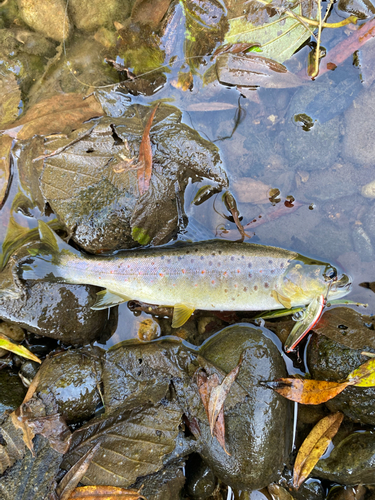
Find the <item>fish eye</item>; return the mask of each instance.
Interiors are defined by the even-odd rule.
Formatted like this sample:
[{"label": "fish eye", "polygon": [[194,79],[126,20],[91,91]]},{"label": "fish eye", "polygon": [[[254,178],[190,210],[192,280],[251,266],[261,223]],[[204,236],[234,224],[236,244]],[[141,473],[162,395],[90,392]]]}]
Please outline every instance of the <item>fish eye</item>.
[{"label": "fish eye", "polygon": [[327,281],[335,281],[337,278],[337,270],[333,267],[327,267],[323,275],[324,279]]}]

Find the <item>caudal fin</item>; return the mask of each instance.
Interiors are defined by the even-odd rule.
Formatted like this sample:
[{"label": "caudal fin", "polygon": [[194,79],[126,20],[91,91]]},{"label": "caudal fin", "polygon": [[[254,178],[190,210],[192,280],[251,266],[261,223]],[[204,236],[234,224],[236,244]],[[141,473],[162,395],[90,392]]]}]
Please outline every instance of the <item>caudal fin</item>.
[{"label": "caudal fin", "polygon": [[31,258],[23,259],[19,267],[20,275],[22,279],[31,280],[47,280],[51,282],[65,282],[61,266],[61,259],[62,255],[70,254],[75,255],[80,255],[79,252],[70,246],[61,238],[43,221],[38,221],[38,226],[40,241],[27,247],[27,251]]}]

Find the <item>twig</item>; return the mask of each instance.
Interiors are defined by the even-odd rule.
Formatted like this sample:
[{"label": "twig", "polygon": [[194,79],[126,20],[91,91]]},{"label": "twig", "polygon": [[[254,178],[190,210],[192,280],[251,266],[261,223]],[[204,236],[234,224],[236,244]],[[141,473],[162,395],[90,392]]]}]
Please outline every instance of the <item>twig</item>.
[{"label": "twig", "polygon": [[321,35],[323,22],[321,12],[321,0],[317,0],[318,4],[318,13],[319,23],[318,30],[317,43],[315,53],[315,66],[314,70],[311,75],[312,80],[313,79],[317,76],[319,72],[320,52]]}]

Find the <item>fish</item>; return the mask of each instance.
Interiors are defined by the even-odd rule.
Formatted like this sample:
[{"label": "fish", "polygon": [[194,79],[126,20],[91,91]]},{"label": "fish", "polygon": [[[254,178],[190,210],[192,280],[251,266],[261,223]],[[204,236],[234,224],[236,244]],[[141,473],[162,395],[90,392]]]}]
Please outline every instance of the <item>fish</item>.
[{"label": "fish", "polygon": [[[232,242],[218,239],[198,242],[184,242],[158,247],[121,251],[112,256],[99,256],[85,255],[63,241],[45,222],[39,221],[40,242],[28,248],[29,258],[21,263],[19,271],[21,279],[43,280],[62,283],[95,285],[104,289],[97,293],[97,298],[91,309],[100,309],[112,307],[126,301],[133,300],[173,308],[172,328],[177,328],[183,325],[197,309],[209,311],[263,311],[306,306],[310,321],[304,320],[303,332],[299,327],[298,335],[304,335],[311,322],[315,324],[322,311],[322,301],[338,299],[350,292],[351,278],[329,263],[310,258],[286,249],[243,242]],[[294,348],[296,341],[288,342]]]}]

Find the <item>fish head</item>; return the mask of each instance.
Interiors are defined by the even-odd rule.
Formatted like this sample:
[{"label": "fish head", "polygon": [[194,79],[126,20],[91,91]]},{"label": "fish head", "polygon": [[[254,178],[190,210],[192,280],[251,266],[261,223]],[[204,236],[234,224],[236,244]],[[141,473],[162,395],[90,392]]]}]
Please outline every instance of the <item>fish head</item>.
[{"label": "fish head", "polygon": [[307,304],[316,297],[320,295],[334,299],[340,298],[349,293],[351,285],[351,281],[350,277],[343,273],[331,264],[305,258],[301,256],[301,259],[292,260],[284,273],[282,287],[282,293],[290,299],[293,306]]}]

